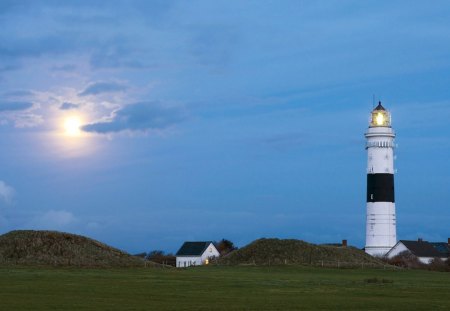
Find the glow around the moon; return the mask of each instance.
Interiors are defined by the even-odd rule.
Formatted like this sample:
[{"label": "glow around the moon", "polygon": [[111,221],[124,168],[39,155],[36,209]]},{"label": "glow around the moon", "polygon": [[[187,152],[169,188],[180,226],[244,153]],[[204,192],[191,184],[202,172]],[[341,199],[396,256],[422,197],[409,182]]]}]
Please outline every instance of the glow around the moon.
[{"label": "glow around the moon", "polygon": [[83,125],[89,122],[89,117],[86,115],[79,112],[77,113],[69,113],[57,116],[54,120],[54,130],[48,132],[48,139],[44,140],[49,146],[46,150],[59,157],[72,158],[90,155],[98,149],[99,144],[94,144],[93,141],[96,137],[93,135],[82,130]]}]

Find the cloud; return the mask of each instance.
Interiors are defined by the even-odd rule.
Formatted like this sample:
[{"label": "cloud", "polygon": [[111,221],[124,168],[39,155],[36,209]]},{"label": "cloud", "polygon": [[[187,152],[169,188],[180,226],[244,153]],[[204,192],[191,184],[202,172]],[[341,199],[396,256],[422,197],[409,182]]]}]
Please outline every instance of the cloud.
[{"label": "cloud", "polygon": [[123,131],[127,130],[134,131],[138,131],[159,130],[164,129],[182,121],[187,117],[184,110],[178,107],[162,107],[158,102],[141,102],[126,106],[124,108],[114,111],[110,119],[106,122],[97,122],[86,125],[82,127],[82,130],[88,132],[102,133],[103,134]]},{"label": "cloud", "polygon": [[89,229],[98,229],[102,226],[97,222],[88,222],[86,226]]},{"label": "cloud", "polygon": [[136,51],[128,47],[126,47],[126,43],[120,43],[115,46],[111,47],[109,46],[99,49],[93,53],[90,59],[90,63],[91,67],[96,69],[107,68],[120,68],[120,67],[137,69],[148,68],[153,67],[149,65],[142,62],[143,57]]},{"label": "cloud", "polygon": [[52,34],[50,35],[40,33],[35,34],[33,37],[17,36],[0,37],[5,42],[0,47],[0,55],[3,61],[9,61],[29,57],[37,57],[45,55],[57,55],[67,53],[77,49],[77,43],[75,43],[73,39],[66,37],[71,35],[76,37],[76,33],[67,33],[61,36]]},{"label": "cloud", "polygon": [[73,223],[76,221],[76,217],[70,212],[63,210],[51,210],[46,212],[42,215],[37,218],[33,222],[34,226],[47,228],[58,227],[63,227]]},{"label": "cloud", "polygon": [[80,96],[95,95],[103,93],[119,92],[124,91],[128,88],[124,85],[119,83],[113,82],[97,82],[90,84],[85,90],[79,93]]},{"label": "cloud", "polygon": [[44,121],[43,116],[37,114],[29,113],[22,113],[17,115],[12,118],[16,127],[19,128],[29,128],[37,126],[43,123]]},{"label": "cloud", "polygon": [[226,65],[231,61],[234,51],[240,40],[237,29],[230,27],[214,25],[207,25],[209,26],[192,27],[193,35],[191,42],[191,51],[199,63],[206,65],[222,66]]},{"label": "cloud", "polygon": [[32,96],[35,94],[31,91],[27,90],[12,90],[14,91],[9,91],[4,93],[4,96],[9,97],[25,97]]},{"label": "cloud", "polygon": [[68,110],[80,108],[78,107],[81,105],[72,103],[66,102],[65,102],[58,108],[61,110]]},{"label": "cloud", "polygon": [[5,64],[7,65],[2,64],[4,65],[0,65],[0,72],[4,72],[11,71],[15,70],[19,68],[19,66],[15,64]]},{"label": "cloud", "polygon": [[53,72],[54,71],[69,72],[75,71],[77,67],[75,65],[67,64],[65,65],[57,65],[52,67]]},{"label": "cloud", "polygon": [[263,139],[263,143],[268,146],[281,150],[288,150],[294,147],[298,147],[299,146],[304,145],[307,140],[307,136],[302,132],[287,132],[285,133],[281,133],[269,136]]},{"label": "cloud", "polygon": [[0,180],[0,202],[4,202],[7,205],[11,205],[12,203],[16,192],[15,192],[14,188],[13,188],[5,183],[5,182]]},{"label": "cloud", "polygon": [[29,109],[33,107],[33,104],[29,102],[1,102],[0,105],[0,112],[9,111],[18,111],[25,110]]}]

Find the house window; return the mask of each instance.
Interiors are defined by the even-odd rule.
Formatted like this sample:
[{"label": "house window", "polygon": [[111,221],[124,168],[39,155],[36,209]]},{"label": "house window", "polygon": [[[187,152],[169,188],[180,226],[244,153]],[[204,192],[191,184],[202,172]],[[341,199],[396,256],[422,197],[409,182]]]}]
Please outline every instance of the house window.
[{"label": "house window", "polygon": [[209,258],[205,259],[205,265],[208,265],[209,263],[209,259],[207,259]]}]

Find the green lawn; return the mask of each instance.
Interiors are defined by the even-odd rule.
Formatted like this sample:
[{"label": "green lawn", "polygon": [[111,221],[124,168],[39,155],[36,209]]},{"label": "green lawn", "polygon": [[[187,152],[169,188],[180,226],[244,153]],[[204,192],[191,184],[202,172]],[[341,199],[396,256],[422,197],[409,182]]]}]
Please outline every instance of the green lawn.
[{"label": "green lawn", "polygon": [[121,269],[111,270],[44,268],[0,268],[0,310],[450,310],[450,273],[418,271],[306,268],[301,267],[219,267],[210,266],[187,269]]}]

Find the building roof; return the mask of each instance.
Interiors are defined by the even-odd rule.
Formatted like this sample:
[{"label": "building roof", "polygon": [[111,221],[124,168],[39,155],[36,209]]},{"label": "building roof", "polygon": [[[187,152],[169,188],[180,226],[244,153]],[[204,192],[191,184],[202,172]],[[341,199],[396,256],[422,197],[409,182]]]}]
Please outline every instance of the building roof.
[{"label": "building roof", "polygon": [[433,247],[432,243],[425,241],[416,241],[400,240],[399,242],[403,243],[408,249],[412,254],[418,257],[444,257],[445,255],[437,250],[435,247]]},{"label": "building roof", "polygon": [[450,255],[450,244],[443,242],[430,242],[430,243],[438,252],[447,257],[449,257]]},{"label": "building roof", "polygon": [[176,256],[201,256],[208,247],[212,242],[210,241],[207,241],[203,242],[184,242],[184,243],[181,247],[176,254]]},{"label": "building roof", "polygon": [[386,110],[382,105],[380,100],[377,106],[374,110],[381,110],[385,111]]}]

